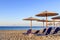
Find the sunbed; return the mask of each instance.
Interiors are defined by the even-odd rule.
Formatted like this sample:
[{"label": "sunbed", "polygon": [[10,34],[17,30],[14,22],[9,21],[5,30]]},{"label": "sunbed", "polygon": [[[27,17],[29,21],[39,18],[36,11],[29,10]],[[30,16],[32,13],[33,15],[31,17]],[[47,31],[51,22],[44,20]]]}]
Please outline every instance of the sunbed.
[{"label": "sunbed", "polygon": [[26,33],[22,33],[25,35],[27,35],[33,32],[32,31],[30,28],[29,31],[28,29]]}]

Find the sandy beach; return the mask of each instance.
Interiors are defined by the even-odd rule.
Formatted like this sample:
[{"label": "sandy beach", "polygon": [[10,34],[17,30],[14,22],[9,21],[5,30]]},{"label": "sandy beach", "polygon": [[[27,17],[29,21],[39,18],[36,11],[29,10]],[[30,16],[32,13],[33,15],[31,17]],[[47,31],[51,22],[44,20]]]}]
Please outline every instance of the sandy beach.
[{"label": "sandy beach", "polygon": [[27,35],[25,35],[21,34],[27,31],[25,30],[26,31],[22,30],[3,30],[5,31],[1,30],[0,31],[0,40],[60,40],[60,36],[58,35],[52,35],[44,36],[40,36],[32,35],[32,37],[30,37]]}]

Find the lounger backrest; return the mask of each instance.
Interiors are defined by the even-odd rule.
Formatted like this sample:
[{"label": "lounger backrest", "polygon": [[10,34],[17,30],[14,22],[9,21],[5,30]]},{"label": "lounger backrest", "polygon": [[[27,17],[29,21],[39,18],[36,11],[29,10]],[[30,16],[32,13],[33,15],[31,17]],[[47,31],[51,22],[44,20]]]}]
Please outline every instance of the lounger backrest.
[{"label": "lounger backrest", "polygon": [[31,33],[32,30],[30,28],[27,32],[27,34]]},{"label": "lounger backrest", "polygon": [[60,32],[60,27],[57,27],[53,33],[54,34],[56,34],[59,30]]},{"label": "lounger backrest", "polygon": [[40,33],[39,32],[40,30],[37,30],[34,34]]},{"label": "lounger backrest", "polygon": [[44,28],[42,33],[44,33],[46,31],[46,27],[45,30]]},{"label": "lounger backrest", "polygon": [[52,31],[52,27],[49,27],[45,35],[51,34],[49,33]]}]

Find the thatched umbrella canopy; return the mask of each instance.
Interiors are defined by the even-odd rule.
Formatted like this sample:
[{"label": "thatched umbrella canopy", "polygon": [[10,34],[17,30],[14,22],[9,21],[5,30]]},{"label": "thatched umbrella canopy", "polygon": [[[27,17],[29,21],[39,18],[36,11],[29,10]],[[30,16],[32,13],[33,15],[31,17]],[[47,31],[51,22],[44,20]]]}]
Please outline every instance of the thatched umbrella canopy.
[{"label": "thatched umbrella canopy", "polygon": [[[55,20],[58,19],[59,20],[60,18],[60,16],[55,16],[57,17],[50,18],[54,20],[54,27],[55,25]],[[59,22],[59,21],[58,21],[58,22]]]},{"label": "thatched umbrella canopy", "polygon": [[46,17],[46,28],[47,26],[47,17],[50,16],[54,16],[58,15],[58,13],[46,11],[42,12],[38,14],[35,15],[37,16]]},{"label": "thatched umbrella canopy", "polygon": [[29,17],[22,20],[26,20],[31,21],[31,24],[30,22],[31,27],[30,28],[32,29],[32,21],[41,20],[36,18],[30,17]]},{"label": "thatched umbrella canopy", "polygon": [[55,16],[57,17],[50,18],[53,19],[60,19],[60,16]]}]

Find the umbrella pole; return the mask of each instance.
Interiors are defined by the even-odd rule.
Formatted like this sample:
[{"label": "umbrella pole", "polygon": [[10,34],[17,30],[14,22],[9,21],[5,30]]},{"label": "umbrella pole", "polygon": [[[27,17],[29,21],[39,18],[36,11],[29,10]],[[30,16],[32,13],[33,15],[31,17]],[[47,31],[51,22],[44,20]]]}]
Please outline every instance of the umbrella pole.
[{"label": "umbrella pole", "polygon": [[54,27],[55,25],[55,19],[54,21]]},{"label": "umbrella pole", "polygon": [[60,20],[59,22],[59,28],[60,26]]},{"label": "umbrella pole", "polygon": [[32,19],[31,22],[31,27],[30,27],[32,30]]},{"label": "umbrella pole", "polygon": [[55,20],[53,20],[54,22],[54,28],[55,26]]},{"label": "umbrella pole", "polygon": [[46,17],[46,28],[48,28],[47,23],[47,14]]},{"label": "umbrella pole", "polygon": [[44,20],[43,22],[43,28],[44,26]]}]

